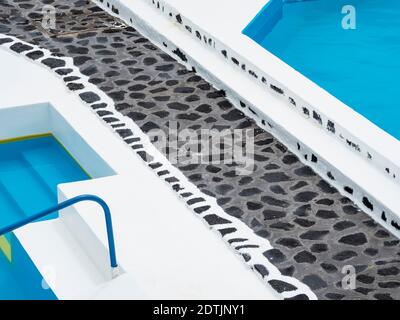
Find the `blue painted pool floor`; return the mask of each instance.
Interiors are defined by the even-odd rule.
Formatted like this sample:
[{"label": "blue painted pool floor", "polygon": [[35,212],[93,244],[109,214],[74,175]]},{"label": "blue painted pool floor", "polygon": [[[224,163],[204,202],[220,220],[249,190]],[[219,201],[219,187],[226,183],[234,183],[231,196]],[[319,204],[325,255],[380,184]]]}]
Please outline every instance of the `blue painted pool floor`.
[{"label": "blue painted pool floor", "polygon": [[[0,143],[0,228],[16,222],[20,219],[39,212],[49,207],[57,204],[57,184],[85,180],[89,177],[52,135],[39,138],[23,140],[9,143]],[[42,278],[16,238],[11,235],[12,254],[13,258],[11,264],[0,251],[0,295],[0,299],[33,299],[37,298],[37,294],[42,298],[43,292],[38,292],[37,282]],[[26,274],[31,274],[31,278],[21,277],[21,273]],[[51,298],[52,294],[43,296]],[[32,285],[37,289],[32,291]],[[58,216],[54,214],[53,218]]]},{"label": "blue painted pool floor", "polygon": [[[260,43],[264,47],[294,68],[396,138],[400,140],[400,127],[398,123],[400,116],[399,82],[400,60],[400,0],[379,1],[375,0],[318,0],[286,4],[284,8],[283,18],[275,27]],[[345,15],[341,13],[342,7],[350,4],[356,8],[356,30],[346,30],[342,28],[342,20]]]}]

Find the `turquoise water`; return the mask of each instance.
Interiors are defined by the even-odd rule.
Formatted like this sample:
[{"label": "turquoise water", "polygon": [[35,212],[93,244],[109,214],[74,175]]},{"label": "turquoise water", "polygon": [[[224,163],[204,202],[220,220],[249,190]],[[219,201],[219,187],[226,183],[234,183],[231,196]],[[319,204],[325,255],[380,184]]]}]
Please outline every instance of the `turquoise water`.
[{"label": "turquoise water", "polygon": [[[400,139],[400,127],[398,123],[400,119],[399,77],[400,65],[400,0],[315,0],[303,2],[285,4],[283,10],[283,17],[269,34],[267,30],[260,30],[264,35],[252,36],[265,48],[371,121],[398,139]],[[346,30],[342,28],[342,19],[345,15],[341,13],[343,5],[353,5],[356,10],[356,30]]]},{"label": "turquoise water", "polygon": [[[57,204],[57,184],[85,180],[89,178],[78,164],[52,136],[30,139],[7,143],[0,143],[0,227],[6,226],[32,214],[38,213],[44,209]],[[55,295],[49,290],[42,289],[42,277],[15,236],[11,234],[7,236],[12,249],[12,259],[11,264],[0,249],[0,299],[56,299]],[[56,213],[52,218],[58,217]]]}]

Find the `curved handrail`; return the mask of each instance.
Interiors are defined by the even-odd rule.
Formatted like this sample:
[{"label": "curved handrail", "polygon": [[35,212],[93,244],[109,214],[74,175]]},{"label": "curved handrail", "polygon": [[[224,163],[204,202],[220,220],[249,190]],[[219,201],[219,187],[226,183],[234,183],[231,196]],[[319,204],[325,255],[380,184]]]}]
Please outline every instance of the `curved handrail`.
[{"label": "curved handrail", "polygon": [[0,228],[0,236],[13,231],[37,220],[45,217],[55,212],[59,211],[83,201],[90,201],[95,202],[101,206],[104,212],[107,231],[108,242],[110,258],[110,263],[112,268],[118,268],[115,246],[113,231],[111,214],[110,209],[106,202],[98,196],[92,195],[81,195],[65,201],[55,206],[45,210],[37,214],[28,217],[18,222],[12,224],[6,227]]}]

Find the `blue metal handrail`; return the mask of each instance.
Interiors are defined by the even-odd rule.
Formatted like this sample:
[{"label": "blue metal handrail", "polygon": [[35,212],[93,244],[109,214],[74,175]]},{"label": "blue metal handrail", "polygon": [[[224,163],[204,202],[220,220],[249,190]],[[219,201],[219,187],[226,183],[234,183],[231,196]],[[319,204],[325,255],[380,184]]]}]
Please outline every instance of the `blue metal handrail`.
[{"label": "blue metal handrail", "polygon": [[92,195],[81,195],[65,201],[55,206],[43,211],[39,213],[28,217],[16,223],[10,225],[6,227],[0,228],[0,236],[4,235],[37,220],[45,217],[55,212],[59,211],[83,201],[90,201],[95,202],[101,206],[104,212],[107,231],[109,251],[110,257],[110,263],[112,268],[118,268],[115,246],[113,231],[111,214],[110,209],[106,202],[98,196]]}]

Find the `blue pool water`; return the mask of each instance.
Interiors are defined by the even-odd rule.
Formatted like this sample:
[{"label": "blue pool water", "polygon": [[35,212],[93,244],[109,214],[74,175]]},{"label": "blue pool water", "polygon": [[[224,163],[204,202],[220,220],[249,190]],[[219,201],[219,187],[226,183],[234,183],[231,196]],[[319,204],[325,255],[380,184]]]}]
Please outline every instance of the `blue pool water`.
[{"label": "blue pool water", "polygon": [[[43,137],[6,143],[0,143],[0,227],[6,226],[28,216],[39,212],[46,208],[57,204],[57,185],[62,183],[87,180],[89,177],[78,164],[52,136]],[[12,233],[7,236],[7,241],[11,246],[12,257],[11,263],[0,247],[0,299],[56,299],[55,295],[51,291],[42,289],[42,277],[17,239]]]},{"label": "blue pool water", "polygon": [[[286,3],[283,7],[283,14],[281,18],[272,30],[268,30],[268,25],[254,33],[248,35],[265,48],[371,121],[398,139],[400,139],[400,127],[398,123],[400,119],[399,77],[400,65],[400,0],[315,0],[311,1]],[[356,10],[356,30],[346,30],[342,28],[342,19],[345,15],[341,13],[343,5],[353,5]],[[266,25],[261,15],[252,22],[253,26],[261,26]]]}]

